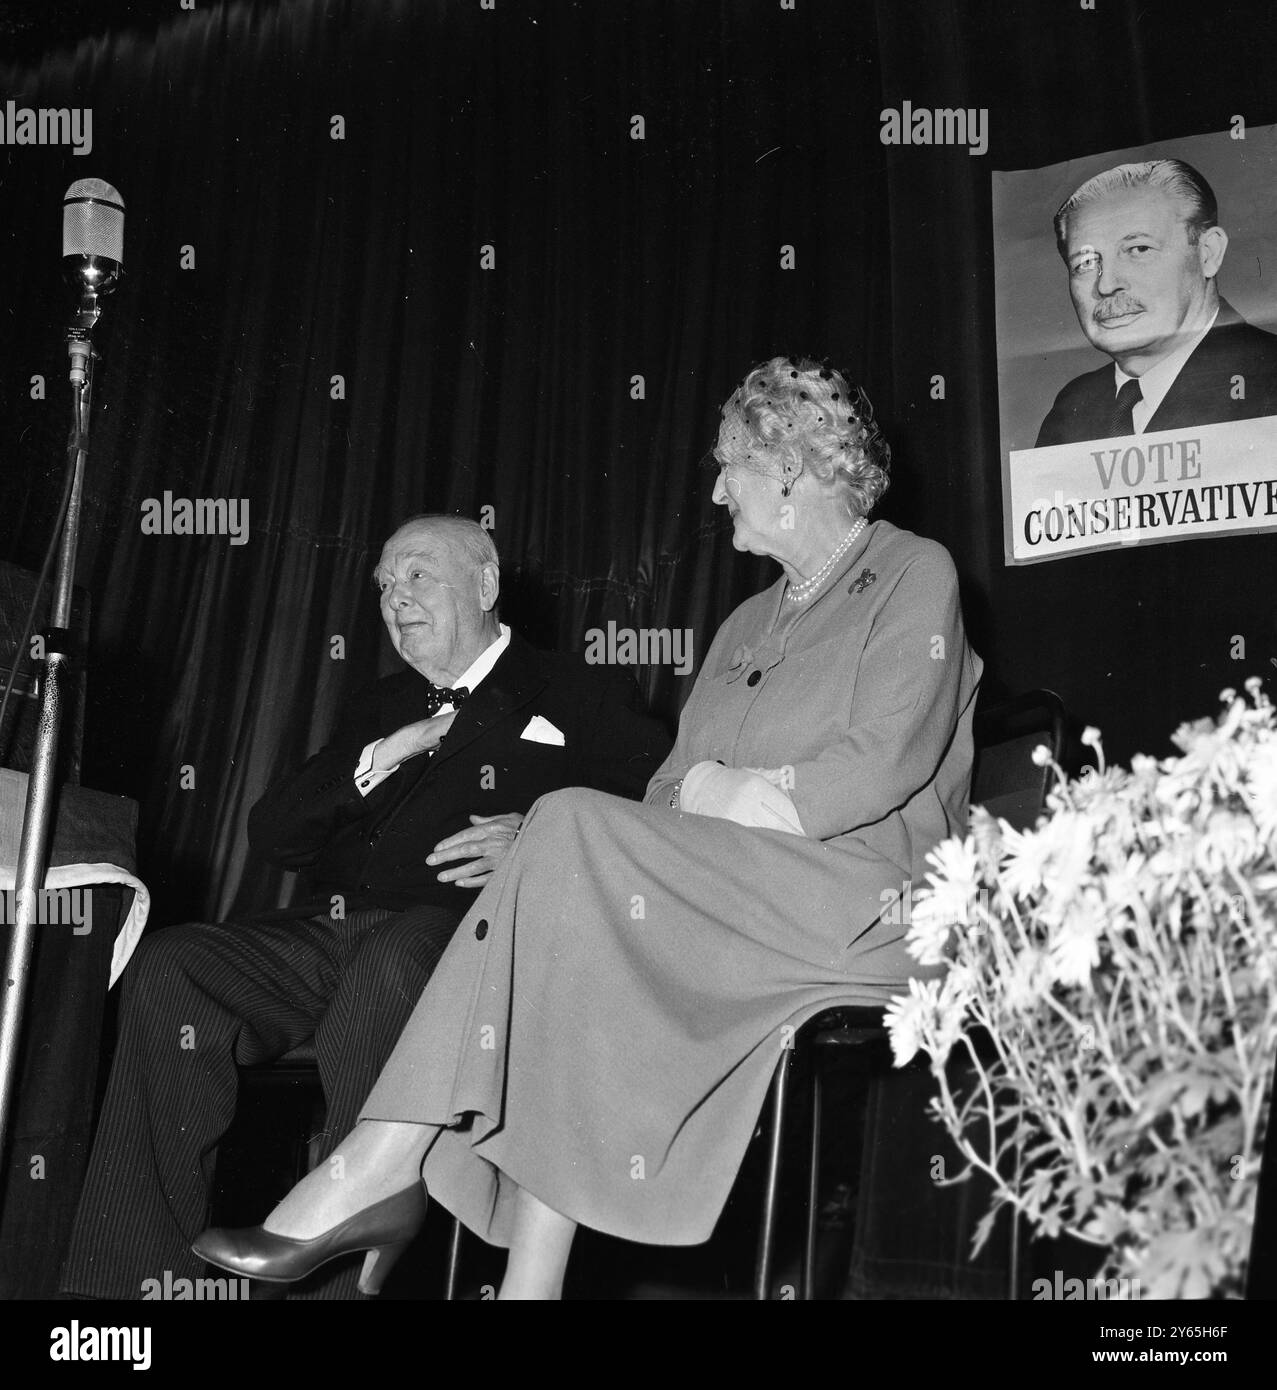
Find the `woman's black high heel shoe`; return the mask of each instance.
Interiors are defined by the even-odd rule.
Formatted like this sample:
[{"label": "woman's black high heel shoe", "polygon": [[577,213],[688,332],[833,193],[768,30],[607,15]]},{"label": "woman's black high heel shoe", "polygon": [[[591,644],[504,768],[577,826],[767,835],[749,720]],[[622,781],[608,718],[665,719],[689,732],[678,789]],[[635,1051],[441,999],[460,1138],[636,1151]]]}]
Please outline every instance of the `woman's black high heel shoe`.
[{"label": "woman's black high heel shoe", "polygon": [[233,1273],[268,1282],[289,1283],[301,1280],[332,1259],[361,1250],[368,1251],[358,1284],[361,1293],[377,1295],[396,1261],[416,1236],[424,1222],[428,1202],[422,1184],[418,1183],[364,1209],[310,1240],[291,1238],[265,1231],[261,1226],[235,1229],[211,1228],[200,1234],[192,1244],[192,1252],[210,1264]]}]

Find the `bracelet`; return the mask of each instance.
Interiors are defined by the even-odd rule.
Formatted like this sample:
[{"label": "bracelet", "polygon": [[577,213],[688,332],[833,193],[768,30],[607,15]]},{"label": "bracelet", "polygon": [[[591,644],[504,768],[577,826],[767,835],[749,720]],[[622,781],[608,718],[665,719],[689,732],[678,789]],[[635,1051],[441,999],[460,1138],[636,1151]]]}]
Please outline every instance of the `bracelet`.
[{"label": "bracelet", "polygon": [[683,780],[681,777],[675,784],[672,791],[669,802],[670,808],[676,810],[680,809],[679,800]]}]

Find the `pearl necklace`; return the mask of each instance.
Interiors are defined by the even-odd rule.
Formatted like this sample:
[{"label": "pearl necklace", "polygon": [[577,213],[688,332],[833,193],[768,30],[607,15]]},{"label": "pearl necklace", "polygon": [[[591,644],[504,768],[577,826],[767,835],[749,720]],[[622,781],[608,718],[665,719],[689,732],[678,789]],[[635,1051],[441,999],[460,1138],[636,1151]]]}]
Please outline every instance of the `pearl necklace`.
[{"label": "pearl necklace", "polygon": [[865,526],[867,518],[861,516],[824,564],[815,574],[801,584],[788,586],[785,597],[789,602],[802,603],[809,601],[816,593],[840,558],[844,555]]}]

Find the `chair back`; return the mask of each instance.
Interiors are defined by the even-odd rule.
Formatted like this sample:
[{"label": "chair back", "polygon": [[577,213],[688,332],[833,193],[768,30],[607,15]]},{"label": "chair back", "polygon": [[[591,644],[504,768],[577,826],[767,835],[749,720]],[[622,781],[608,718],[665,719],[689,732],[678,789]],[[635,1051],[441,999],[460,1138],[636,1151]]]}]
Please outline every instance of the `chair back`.
[{"label": "chair back", "polygon": [[1040,688],[977,712],[974,723],[975,758],[970,802],[981,805],[1019,831],[1034,826],[1056,774],[1051,766],[1037,766],[1032,759],[1033,750],[1044,743],[1050,750],[1055,764],[1063,764],[1066,722],[1063,702],[1054,692]]}]

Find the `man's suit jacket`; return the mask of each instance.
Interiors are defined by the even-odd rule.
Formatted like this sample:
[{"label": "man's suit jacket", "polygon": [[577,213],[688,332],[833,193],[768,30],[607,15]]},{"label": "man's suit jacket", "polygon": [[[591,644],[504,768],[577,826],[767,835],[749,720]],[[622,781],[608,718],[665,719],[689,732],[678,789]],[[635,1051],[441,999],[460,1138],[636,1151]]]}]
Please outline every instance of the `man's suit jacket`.
[{"label": "man's suit jacket", "polygon": [[[1190,355],[1145,428],[1145,433],[1237,420],[1277,415],[1277,337],[1248,323],[1223,299],[1214,325]],[[1039,432],[1035,447],[1107,438],[1116,393],[1114,372],[1111,362],[1101,368],[1073,379],[1060,391]],[[1234,399],[1234,376],[1244,377],[1245,398]]]},{"label": "man's suit jacket", "polygon": [[[440,840],[470,826],[469,816],[527,811],[542,794],[578,784],[637,799],[668,751],[670,741],[661,725],[637,711],[637,690],[628,673],[586,665],[582,657],[540,652],[512,633],[509,646],[477,689],[461,705],[439,749],[409,760],[364,797],[352,777],[362,749],[371,741],[425,717],[426,680],[409,667],[358,692],[348,704],[333,739],[298,770],[275,781],[249,815],[249,840],[255,850],[284,867],[307,870],[309,892],[304,903],[288,911],[328,911],[332,895],[340,895],[346,907],[403,908],[434,903],[464,913],[477,891],[438,881],[438,873],[463,861],[430,866],[424,860]],[[565,735],[563,746],[531,741],[520,735],[537,714]]]}]

